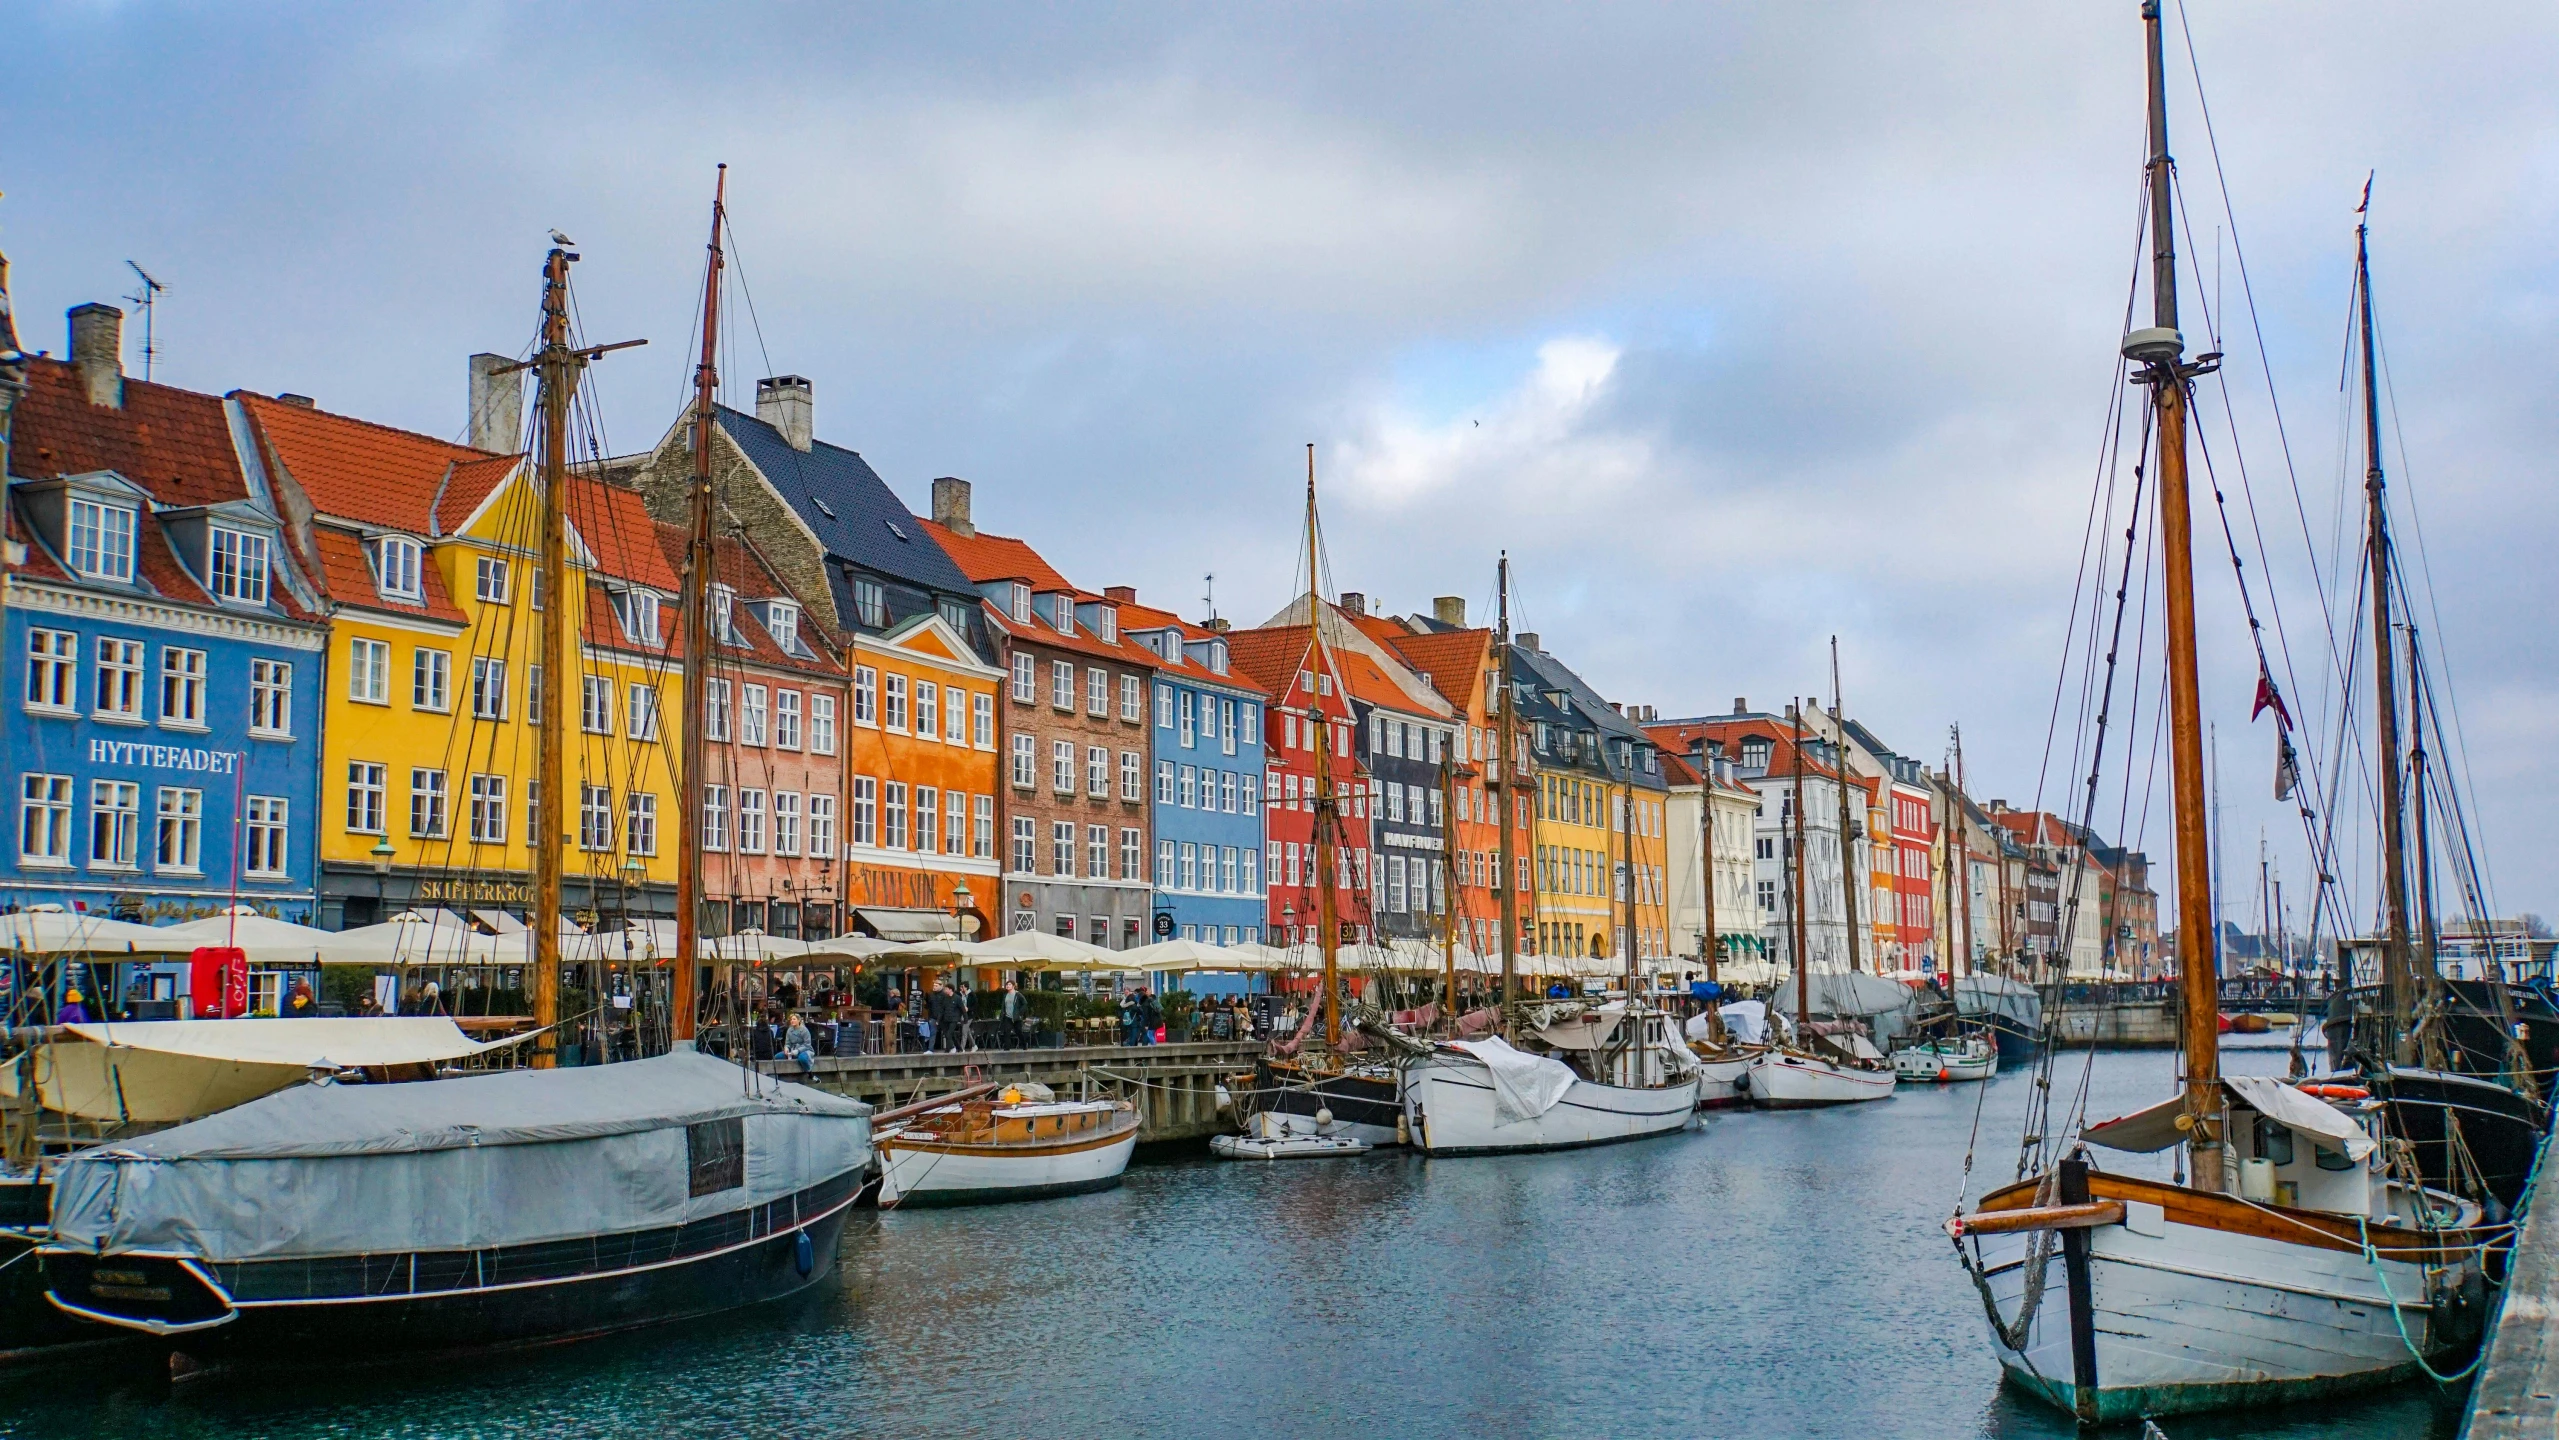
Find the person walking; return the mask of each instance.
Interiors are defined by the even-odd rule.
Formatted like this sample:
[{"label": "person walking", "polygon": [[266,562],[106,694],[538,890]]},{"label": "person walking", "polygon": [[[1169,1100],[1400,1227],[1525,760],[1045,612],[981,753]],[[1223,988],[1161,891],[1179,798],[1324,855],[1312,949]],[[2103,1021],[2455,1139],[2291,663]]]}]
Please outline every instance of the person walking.
[{"label": "person walking", "polygon": [[958,1049],[960,1016],[958,1004],[947,982],[937,978],[928,996],[927,1011],[933,1027],[932,1051],[950,1051]]},{"label": "person walking", "polygon": [[1120,1005],[1123,1030],[1122,1039],[1123,1046],[1133,1047],[1141,1043],[1138,1037],[1138,1030],[1142,1017],[1142,1010],[1135,989],[1122,991],[1120,998]]},{"label": "person walking", "polygon": [[1009,1048],[1026,1048],[1025,1023],[1028,1015],[1027,998],[1020,990],[1016,981],[1008,979],[1005,983],[1000,1009],[1000,1043]]},{"label": "person walking", "polygon": [[1151,1046],[1155,1044],[1157,1031],[1162,1022],[1162,1012],[1148,987],[1140,986],[1137,991],[1138,1046]]}]

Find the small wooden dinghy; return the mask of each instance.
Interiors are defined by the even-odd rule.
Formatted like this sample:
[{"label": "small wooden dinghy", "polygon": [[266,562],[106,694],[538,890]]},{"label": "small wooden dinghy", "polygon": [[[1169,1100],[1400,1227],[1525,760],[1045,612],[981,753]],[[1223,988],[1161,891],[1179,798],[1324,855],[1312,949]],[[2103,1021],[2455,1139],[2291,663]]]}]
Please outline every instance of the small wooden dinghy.
[{"label": "small wooden dinghy", "polygon": [[876,1143],[881,1174],[880,1207],[999,1203],[1089,1192],[1118,1185],[1134,1149],[1140,1122],[1134,1105],[1118,1100],[1057,1101],[1044,1086],[1025,1083],[1008,1087],[992,1098],[963,1100],[922,1110],[902,1123],[882,1129]]},{"label": "small wooden dinghy", "polygon": [[1344,1131],[1337,1131],[1329,1110],[1319,1110],[1312,1118],[1265,1111],[1254,1114],[1247,1123],[1246,1134],[1213,1136],[1209,1147],[1219,1158],[1245,1160],[1280,1160],[1336,1158],[1367,1154],[1374,1146]]}]

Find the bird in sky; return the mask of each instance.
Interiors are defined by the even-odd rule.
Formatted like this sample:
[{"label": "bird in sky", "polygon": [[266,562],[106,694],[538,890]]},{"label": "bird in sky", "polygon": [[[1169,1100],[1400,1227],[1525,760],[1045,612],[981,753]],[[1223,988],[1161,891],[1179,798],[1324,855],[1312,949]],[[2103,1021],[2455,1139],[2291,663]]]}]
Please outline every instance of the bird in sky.
[{"label": "bird in sky", "polygon": [[555,227],[548,233],[554,244],[563,247],[571,247],[576,243]]}]

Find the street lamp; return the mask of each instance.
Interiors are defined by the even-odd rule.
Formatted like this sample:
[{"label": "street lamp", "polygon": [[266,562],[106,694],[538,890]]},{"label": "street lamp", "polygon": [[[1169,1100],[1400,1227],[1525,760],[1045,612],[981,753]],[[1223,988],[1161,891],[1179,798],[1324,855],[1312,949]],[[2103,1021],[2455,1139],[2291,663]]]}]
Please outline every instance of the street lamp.
[{"label": "street lamp", "polygon": [[955,927],[963,938],[973,935],[978,927],[977,917],[969,913],[975,899],[965,879],[956,881],[951,897],[955,918]]},{"label": "street lamp", "polygon": [[388,876],[396,851],[388,844],[387,836],[378,840],[369,852],[373,869],[377,876]]}]

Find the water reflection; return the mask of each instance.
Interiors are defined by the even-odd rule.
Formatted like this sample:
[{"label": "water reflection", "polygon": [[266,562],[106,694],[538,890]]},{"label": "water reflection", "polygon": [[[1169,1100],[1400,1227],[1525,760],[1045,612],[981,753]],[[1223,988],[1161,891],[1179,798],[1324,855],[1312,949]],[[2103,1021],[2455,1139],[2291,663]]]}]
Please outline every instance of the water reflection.
[{"label": "water reflection", "polygon": [[[194,1386],[174,1397],[150,1377],[53,1371],[0,1384],[0,1434],[66,1436],[617,1435],[671,1431],[736,1436],[1195,1436],[1251,1433],[1457,1435],[2070,1436],[2069,1423],[2000,1389],[1976,1301],[1937,1227],[1954,1204],[1969,1140],[1978,1130],[1973,1192],[2010,1179],[2030,1078],[2009,1073],[1986,1087],[1917,1091],[1849,1111],[1718,1115],[1685,1136],[1574,1154],[1429,1162],[1387,1152],[1354,1161],[1259,1165],[1152,1156],[1116,1192],[1012,1208],[857,1215],[844,1240],[845,1286],[766,1313],[522,1356]],[[2457,1431],[2458,1401],[2423,1385],[2337,1406],[2167,1422],[2172,1438],[2417,1440]],[[2166,1054],[2110,1054],[2055,1074],[2064,1104],[2085,1083],[2090,1113],[2107,1116],[2165,1096],[2174,1068]],[[2281,1071],[2281,1051],[2232,1052],[2231,1069]],[[2110,1166],[2164,1174],[2164,1161],[2107,1156]]]}]

